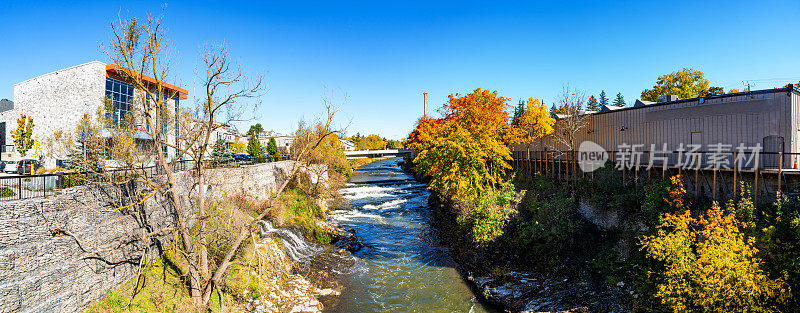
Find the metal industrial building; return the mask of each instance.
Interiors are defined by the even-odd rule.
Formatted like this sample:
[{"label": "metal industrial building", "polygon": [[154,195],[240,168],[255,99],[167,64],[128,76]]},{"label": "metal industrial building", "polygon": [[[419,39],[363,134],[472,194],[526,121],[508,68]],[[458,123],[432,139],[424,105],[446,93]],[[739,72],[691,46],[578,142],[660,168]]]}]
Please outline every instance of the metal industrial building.
[{"label": "metal industrial building", "polygon": [[[800,153],[800,89],[793,85],[789,87],[686,99],[666,98],[656,103],[639,101],[634,106],[622,108],[607,106],[598,112],[587,112],[582,115],[583,125],[575,134],[574,147],[565,145],[551,135],[531,144],[521,144],[514,147],[515,158],[528,158],[523,155],[529,151],[556,151],[577,149],[580,143],[587,140],[597,143],[607,151],[618,151],[621,145],[641,144],[649,152],[652,143],[660,150],[667,143],[667,150],[675,151],[680,145],[702,145],[704,152],[709,145],[720,144],[729,145],[734,149],[740,145],[751,147],[758,145],[762,148],[763,156],[760,161],[761,168],[777,167],[776,153],[781,152],[785,154],[783,161],[784,168],[792,168],[798,161],[793,153]],[[560,131],[558,126],[570,117],[558,116],[556,131]],[[643,157],[642,162],[648,161]]]}]

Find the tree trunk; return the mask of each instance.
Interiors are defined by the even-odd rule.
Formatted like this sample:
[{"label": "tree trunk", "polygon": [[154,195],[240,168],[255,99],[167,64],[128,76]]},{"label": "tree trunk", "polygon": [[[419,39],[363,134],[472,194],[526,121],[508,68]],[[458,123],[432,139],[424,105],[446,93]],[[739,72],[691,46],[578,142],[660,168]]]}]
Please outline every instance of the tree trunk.
[{"label": "tree trunk", "polygon": [[198,215],[199,241],[200,273],[203,280],[208,280],[210,277],[208,260],[206,226],[206,195],[207,187],[205,183],[205,177],[202,172],[203,170],[201,161],[196,162],[198,179]]}]

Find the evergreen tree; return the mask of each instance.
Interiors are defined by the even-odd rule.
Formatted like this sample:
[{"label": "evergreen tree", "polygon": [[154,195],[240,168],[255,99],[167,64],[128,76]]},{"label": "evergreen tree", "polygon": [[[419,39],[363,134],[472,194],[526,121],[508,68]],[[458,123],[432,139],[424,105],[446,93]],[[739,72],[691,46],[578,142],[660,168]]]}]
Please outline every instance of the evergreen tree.
[{"label": "evergreen tree", "polygon": [[274,138],[270,138],[270,139],[267,145],[266,150],[267,154],[268,154],[271,161],[275,161],[278,160],[279,152],[276,142]]},{"label": "evergreen tree", "polygon": [[256,135],[256,136],[262,132],[263,132],[263,128],[261,124],[259,123],[256,124],[251,126],[247,133],[247,135]]},{"label": "evergreen tree", "polygon": [[616,97],[613,103],[614,106],[624,107],[626,104],[621,92],[619,92],[616,96]]},{"label": "evergreen tree", "polygon": [[606,106],[610,103],[608,103],[608,99],[604,90],[602,90],[599,97],[599,104],[602,108],[602,106]]},{"label": "evergreen tree", "polygon": [[511,124],[515,126],[518,126],[520,121],[520,117],[525,113],[525,102],[522,100],[520,100],[518,105],[515,108],[514,115],[513,115]]},{"label": "evergreen tree", "polygon": [[265,161],[263,148],[260,143],[254,135],[248,141],[247,150],[248,154],[254,158],[254,163],[261,163]]},{"label": "evergreen tree", "polygon": [[592,95],[593,96],[590,96],[587,102],[587,110],[592,111],[600,111],[601,108],[596,98]]},{"label": "evergreen tree", "polygon": [[213,147],[211,155],[212,160],[218,164],[222,164],[227,163],[232,161],[232,153],[229,146],[225,141],[221,139],[217,139]]}]

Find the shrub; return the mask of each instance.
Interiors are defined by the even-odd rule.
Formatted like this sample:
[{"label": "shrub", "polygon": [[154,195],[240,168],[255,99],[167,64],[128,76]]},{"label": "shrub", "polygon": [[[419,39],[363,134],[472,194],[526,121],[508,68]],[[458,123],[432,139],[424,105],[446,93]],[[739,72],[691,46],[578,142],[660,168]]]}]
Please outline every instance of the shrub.
[{"label": "shrub", "polygon": [[491,189],[486,193],[480,196],[476,203],[466,202],[461,204],[458,219],[462,225],[467,227],[472,242],[477,243],[485,243],[493,240],[502,235],[507,219],[517,212],[513,209],[516,192],[513,183],[507,182],[502,185],[500,189]]},{"label": "shrub", "polygon": [[661,218],[664,213],[672,213],[678,210],[688,208],[689,199],[684,188],[680,175],[670,177],[669,181],[662,180],[648,184],[645,188],[643,203],[640,214],[644,223],[650,228],[654,228],[661,224]]},{"label": "shrub", "polygon": [[578,219],[576,209],[577,205],[575,199],[567,197],[556,197],[543,202],[533,201],[526,204],[523,208],[529,216],[526,221],[521,224],[517,239],[520,246],[525,247],[530,247],[534,250],[540,252],[544,250],[554,248],[566,240],[579,229]]},{"label": "shrub", "polygon": [[86,178],[86,174],[80,173],[74,170],[64,172],[62,176],[63,180],[63,184],[65,188],[79,186],[84,184]]},{"label": "shrub", "polygon": [[15,192],[8,187],[0,187],[0,198],[11,197],[15,196],[16,194]]},{"label": "shrub", "polygon": [[332,239],[329,233],[317,223],[317,218],[324,218],[322,210],[309,196],[298,190],[294,189],[292,190],[287,190],[281,198],[281,202],[283,206],[283,211],[282,213],[285,223],[300,228],[309,236],[321,243],[329,243]]},{"label": "shrub", "polygon": [[[771,279],[760,269],[761,261],[757,256],[758,251],[753,245],[753,240],[745,236],[740,229],[742,225],[736,218],[734,205],[729,205],[727,214],[715,203],[699,220],[693,217],[688,209],[683,209],[676,213],[665,213],[656,235],[643,237],[642,243],[650,258],[663,262],[664,266],[660,275],[662,280],[657,287],[656,296],[676,312],[757,312],[768,311],[771,301],[785,302],[787,287],[783,278]],[[682,206],[679,200],[673,198],[673,206]]]}]

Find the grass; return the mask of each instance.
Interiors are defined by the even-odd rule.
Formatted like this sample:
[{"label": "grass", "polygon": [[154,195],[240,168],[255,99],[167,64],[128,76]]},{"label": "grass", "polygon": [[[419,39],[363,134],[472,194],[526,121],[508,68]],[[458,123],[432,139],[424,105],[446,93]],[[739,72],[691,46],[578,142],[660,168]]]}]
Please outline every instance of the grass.
[{"label": "grass", "polygon": [[[133,289],[134,279],[114,289],[86,311],[86,313],[127,312],[195,312],[188,289],[185,285],[185,277],[181,268],[173,260],[171,251],[167,251],[161,258],[144,269],[140,281],[140,287],[131,302],[131,293]],[[218,312],[219,304],[218,297],[216,293],[212,297],[211,312]]]}]

